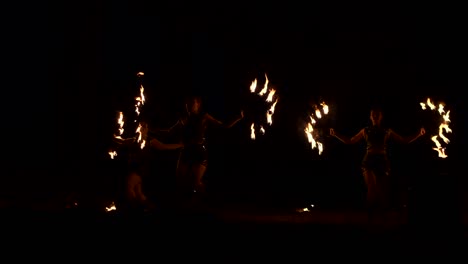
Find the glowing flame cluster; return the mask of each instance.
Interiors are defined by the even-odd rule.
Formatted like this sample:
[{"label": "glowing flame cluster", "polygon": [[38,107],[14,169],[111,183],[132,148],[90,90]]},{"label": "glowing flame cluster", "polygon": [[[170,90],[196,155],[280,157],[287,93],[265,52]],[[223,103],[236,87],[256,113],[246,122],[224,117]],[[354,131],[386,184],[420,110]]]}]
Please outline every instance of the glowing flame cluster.
[{"label": "glowing flame cluster", "polygon": [[316,105],[314,105],[314,113],[309,116],[310,121],[307,124],[304,130],[305,133],[307,137],[308,141],[311,145],[312,150],[313,149],[317,148],[318,150],[319,155],[321,155],[323,151],[323,143],[322,143],[317,140],[318,136],[318,134],[314,128],[314,125],[317,124],[318,120],[322,119],[324,115],[328,115],[329,111],[329,109],[328,105],[323,102],[321,104],[320,102],[321,109]]},{"label": "glowing flame cluster", "polygon": [[[140,81],[139,95],[135,99],[136,103],[135,104],[135,111],[138,117],[140,115],[141,111],[141,107],[144,105],[145,101],[144,88]],[[118,117],[117,121],[118,127],[118,133],[114,134],[115,139],[123,139],[122,136],[124,132],[124,123],[125,125],[123,112],[118,112]],[[141,129],[142,131],[142,126],[139,122],[138,124],[135,133],[136,133],[137,143],[141,144],[140,145],[140,148],[143,149],[145,145],[145,141],[142,134]],[[113,150],[109,150],[108,153],[111,159],[114,159],[117,155],[117,151]],[[138,72],[136,77],[140,77],[144,76],[144,72]],[[137,122],[136,118],[133,122]]]},{"label": "glowing flame cluster", "polygon": [[421,102],[420,104],[423,110],[429,109],[433,111],[437,111],[442,118],[442,120],[439,126],[438,133],[439,134],[431,136],[431,140],[434,142],[435,146],[433,149],[438,152],[438,157],[443,158],[448,157],[445,151],[446,147],[443,147],[438,138],[442,139],[445,144],[450,143],[450,140],[446,137],[444,133],[451,133],[452,131],[449,126],[449,124],[451,121],[449,117],[450,113],[450,110],[446,111],[444,108],[444,104],[440,103],[436,106],[431,100],[430,98],[427,98],[426,102]]},{"label": "glowing flame cluster", "polygon": [[[276,105],[278,101],[278,97],[275,97],[276,90],[272,88],[269,89],[268,86],[269,80],[266,74],[265,75],[265,79],[266,79],[265,83],[263,87],[257,94],[260,96],[265,97],[266,94],[265,102],[272,103],[266,113],[266,118],[268,125],[272,125],[273,113],[274,115]],[[265,134],[265,129],[262,124],[256,126],[256,124],[252,123],[250,127],[251,131],[251,139],[254,140],[256,139],[256,127],[259,127],[259,130],[262,135]],[[250,91],[251,93],[255,93],[257,88],[257,80],[256,77],[252,83],[251,83],[250,87]]]},{"label": "glowing flame cluster", "polygon": [[[139,96],[135,98],[136,103],[135,104],[135,111],[137,114],[139,116],[141,112],[141,107],[144,105],[145,101],[144,88],[142,84],[140,82],[140,87],[139,92],[140,90],[140,94]],[[138,123],[138,125],[136,129],[137,139],[137,143],[141,144],[140,145],[140,147],[142,150],[145,146],[145,139],[142,138],[142,133],[141,131],[142,127],[140,123]],[[143,72],[138,72],[136,76],[141,78],[144,74]],[[136,119],[135,122],[137,121]]]},{"label": "glowing flame cluster", "polygon": [[[119,116],[117,120],[117,124],[119,125],[118,132],[117,134],[114,134],[114,137],[118,139],[122,139],[122,137],[121,137],[124,131],[124,121],[123,113],[121,112],[119,112]],[[114,159],[116,155],[117,157],[117,152],[114,150],[110,150],[108,153],[111,159]]]}]

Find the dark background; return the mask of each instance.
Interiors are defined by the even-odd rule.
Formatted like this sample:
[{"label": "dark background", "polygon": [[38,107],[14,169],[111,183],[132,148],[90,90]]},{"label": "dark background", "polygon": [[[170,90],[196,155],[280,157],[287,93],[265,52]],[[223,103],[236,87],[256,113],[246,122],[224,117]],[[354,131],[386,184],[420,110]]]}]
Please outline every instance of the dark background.
[{"label": "dark background", "polygon": [[[462,75],[466,58],[463,24],[460,8],[446,4],[370,3],[291,4],[256,3],[229,5],[188,4],[183,2],[171,4],[155,4],[150,1],[95,1],[91,4],[56,4],[48,6],[46,24],[43,18],[28,20],[28,34],[19,34],[29,46],[27,59],[37,63],[25,70],[38,77],[18,79],[28,83],[47,75],[46,89],[37,89],[37,85],[28,85],[28,108],[11,118],[24,140],[15,145],[7,161],[7,172],[2,177],[2,192],[13,195],[66,193],[72,190],[108,194],[114,187],[116,169],[107,154],[115,128],[116,111],[132,114],[134,99],[138,92],[137,72],[144,72],[143,82],[147,99],[146,111],[151,114],[155,125],[166,126],[175,120],[182,95],[194,91],[204,96],[206,109],[221,121],[235,118],[241,109],[245,109],[246,118],[230,131],[214,130],[209,134],[210,166],[207,175],[213,192],[251,197],[297,197],[302,200],[319,200],[324,204],[346,204],[361,200],[363,185],[359,167],[364,145],[346,146],[324,135],[325,152],[320,155],[309,147],[303,132],[309,104],[325,100],[331,109],[330,115],[318,128],[323,134],[332,126],[343,134],[352,136],[369,123],[369,107],[377,102],[385,107],[385,123],[404,135],[412,135],[421,125],[433,132],[436,128],[435,118],[420,109],[419,103],[430,96],[435,102],[444,102],[451,111],[453,133],[447,151],[449,158],[445,160],[438,159],[428,135],[413,145],[391,148],[395,173],[405,186],[425,185],[428,193],[466,193],[463,165],[466,127],[466,111],[463,106],[466,83]],[[256,77],[262,87],[265,72],[269,78],[271,87],[276,87],[279,100],[272,126],[260,140],[252,141],[249,136],[253,95],[249,93],[249,85]],[[171,175],[176,155],[171,152],[166,155],[156,152],[156,175]],[[424,173],[437,174],[429,185]],[[161,186],[162,179],[151,186]],[[450,171],[447,177],[438,176]]]}]

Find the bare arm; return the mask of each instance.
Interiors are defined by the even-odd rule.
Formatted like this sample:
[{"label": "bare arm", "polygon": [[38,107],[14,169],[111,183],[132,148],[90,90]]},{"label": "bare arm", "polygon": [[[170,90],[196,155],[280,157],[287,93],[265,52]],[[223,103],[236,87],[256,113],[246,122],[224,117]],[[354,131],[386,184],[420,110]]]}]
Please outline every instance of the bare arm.
[{"label": "bare arm", "polygon": [[222,122],[216,119],[209,114],[206,114],[206,117],[210,123],[213,123],[217,125],[222,126],[226,128],[230,128],[234,126],[236,124],[241,120],[243,119],[244,115],[243,116],[243,111],[241,111],[240,117],[232,121],[231,123],[225,124]]},{"label": "bare arm", "polygon": [[120,145],[127,145],[133,143],[136,139],[135,137],[127,138],[115,137],[113,138],[114,142],[115,142]]},{"label": "bare arm", "polygon": [[176,123],[171,126],[171,127],[163,129],[154,129],[150,131],[152,132],[167,132],[169,133],[176,127],[180,124],[181,124],[181,121],[179,120],[177,121],[176,122]]},{"label": "bare arm", "polygon": [[150,142],[150,146],[156,149],[161,150],[173,150],[181,148],[183,148],[183,144],[179,143],[173,144],[166,144],[162,142],[157,139],[153,138]]},{"label": "bare arm", "polygon": [[351,138],[348,138],[344,136],[340,135],[335,132],[333,128],[330,128],[330,135],[335,137],[341,141],[346,144],[354,144],[358,142],[362,139],[364,138],[364,129],[361,129],[356,135]]},{"label": "bare arm", "polygon": [[389,131],[390,135],[390,137],[397,141],[401,143],[408,144],[413,142],[425,134],[425,129],[423,128],[421,128],[419,132],[419,133],[414,136],[407,137],[403,137],[397,133],[392,130]]}]

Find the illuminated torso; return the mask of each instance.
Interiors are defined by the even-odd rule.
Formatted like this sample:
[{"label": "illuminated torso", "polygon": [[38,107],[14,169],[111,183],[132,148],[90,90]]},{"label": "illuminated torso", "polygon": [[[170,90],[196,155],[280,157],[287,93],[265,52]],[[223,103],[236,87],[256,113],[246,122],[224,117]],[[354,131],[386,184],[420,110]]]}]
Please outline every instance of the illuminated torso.
[{"label": "illuminated torso", "polygon": [[368,153],[379,154],[385,154],[387,149],[387,143],[389,136],[389,130],[381,127],[374,126],[370,126],[365,129],[365,131],[366,149]]}]

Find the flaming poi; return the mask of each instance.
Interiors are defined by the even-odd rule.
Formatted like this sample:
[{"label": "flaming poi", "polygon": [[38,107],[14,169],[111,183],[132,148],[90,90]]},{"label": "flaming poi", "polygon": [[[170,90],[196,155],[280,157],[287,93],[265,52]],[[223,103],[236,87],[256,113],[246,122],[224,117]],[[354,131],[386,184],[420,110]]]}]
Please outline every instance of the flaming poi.
[{"label": "flaming poi", "polygon": [[323,143],[319,141],[318,142],[319,136],[319,132],[318,134],[314,126],[315,125],[321,120],[329,113],[329,109],[328,105],[324,102],[323,101],[320,103],[320,107],[316,105],[313,106],[314,110],[312,114],[308,115],[310,120],[306,125],[304,131],[312,149],[316,149],[318,150],[318,154],[321,155],[323,151]]},{"label": "flaming poi", "polygon": [[[138,144],[140,144],[140,148],[143,149],[145,146],[145,141],[142,134],[142,125],[138,122],[137,118],[139,117],[141,113],[141,107],[144,105],[145,101],[144,87],[142,83],[141,78],[145,74],[142,72],[138,72],[137,75],[140,84],[139,89],[139,95],[135,99],[135,112],[137,117],[133,122],[137,124],[135,132],[136,136],[135,137]],[[118,133],[114,134],[114,138],[121,140],[124,132],[124,116],[123,112],[118,112],[118,117],[117,121],[118,127]],[[113,159],[118,155],[116,150],[109,150],[108,153],[111,159]]]},{"label": "flaming poi", "polygon": [[[122,135],[124,131],[124,117],[122,112],[118,112],[119,118],[118,116],[117,123],[119,125],[118,132],[117,134],[114,134],[114,138],[118,139],[122,139]],[[114,159],[115,156],[117,156],[117,151],[113,150],[109,150],[108,153],[111,159]]]},{"label": "flaming poi", "polygon": [[[135,111],[137,114],[137,116],[139,116],[141,112],[141,107],[144,105],[145,101],[144,88],[140,78],[140,85],[139,92],[140,90],[140,95],[135,98],[136,103],[135,104]],[[137,139],[137,143],[141,144],[139,145],[142,150],[145,146],[145,141],[142,137],[142,134],[141,130],[142,126],[139,122],[138,125],[136,129]],[[137,72],[137,77],[141,78],[145,74],[142,72]],[[137,120],[134,121],[137,122]]]},{"label": "flaming poi", "polygon": [[[278,102],[278,97],[274,94],[276,94],[276,89],[268,88],[269,80],[265,73],[265,83],[263,87],[257,94],[258,96],[265,97],[265,102],[270,103],[270,107],[266,112],[266,123],[271,126],[273,122],[273,117],[275,110],[276,105]],[[256,134],[257,128],[263,136],[266,132],[264,127],[261,123],[259,124],[253,122],[250,127],[251,133],[251,139],[254,140],[256,139]],[[257,89],[258,82],[256,78],[252,82],[250,86],[250,92],[255,93]]]},{"label": "flaming poi", "polygon": [[450,143],[450,140],[446,137],[445,133],[451,133],[452,131],[448,124],[451,122],[450,117],[450,110],[445,110],[445,106],[443,103],[439,103],[437,107],[430,98],[427,98],[426,102],[420,102],[421,107],[424,111],[428,109],[435,112],[436,110],[441,119],[438,131],[438,134],[430,136],[435,145],[432,149],[438,152],[438,158],[447,158],[448,156],[446,153],[446,147],[442,145],[438,138],[442,139],[442,140],[446,145]]}]

